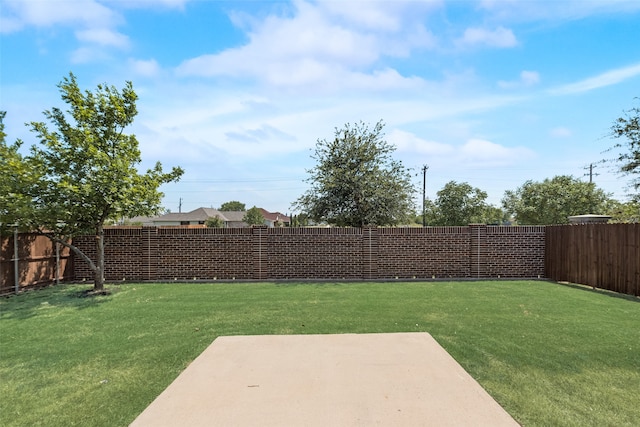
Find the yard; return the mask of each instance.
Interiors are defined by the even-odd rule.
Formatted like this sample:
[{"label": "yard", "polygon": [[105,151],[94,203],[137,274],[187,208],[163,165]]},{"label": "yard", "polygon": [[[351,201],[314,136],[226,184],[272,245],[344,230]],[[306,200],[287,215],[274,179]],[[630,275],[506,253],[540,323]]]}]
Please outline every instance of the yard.
[{"label": "yard", "polygon": [[132,284],[112,286],[113,295],[89,298],[78,297],[87,286],[63,285],[0,300],[0,426],[126,426],[197,356],[219,335],[363,333],[427,331],[523,426],[633,426],[640,417],[640,299],[541,281],[478,282],[277,284],[266,283],[196,284]]}]

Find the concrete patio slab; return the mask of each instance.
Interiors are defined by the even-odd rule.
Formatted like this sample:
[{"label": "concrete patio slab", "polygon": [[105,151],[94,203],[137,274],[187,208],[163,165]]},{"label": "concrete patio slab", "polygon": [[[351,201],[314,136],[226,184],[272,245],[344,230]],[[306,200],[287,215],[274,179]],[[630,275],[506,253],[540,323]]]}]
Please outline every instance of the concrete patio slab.
[{"label": "concrete patio slab", "polygon": [[392,334],[299,335],[277,336],[231,336],[218,338],[130,425],[135,427],[148,426],[373,426],[514,426],[518,425],[450,355],[428,333],[396,333]]}]

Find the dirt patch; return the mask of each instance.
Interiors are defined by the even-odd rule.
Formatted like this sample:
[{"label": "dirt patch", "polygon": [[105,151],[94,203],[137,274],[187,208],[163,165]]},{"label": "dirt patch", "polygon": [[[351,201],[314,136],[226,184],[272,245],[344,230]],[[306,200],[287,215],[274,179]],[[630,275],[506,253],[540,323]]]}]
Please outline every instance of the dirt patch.
[{"label": "dirt patch", "polygon": [[85,298],[111,295],[114,291],[105,288],[105,289],[100,290],[90,289],[79,292],[78,295],[79,298]]}]

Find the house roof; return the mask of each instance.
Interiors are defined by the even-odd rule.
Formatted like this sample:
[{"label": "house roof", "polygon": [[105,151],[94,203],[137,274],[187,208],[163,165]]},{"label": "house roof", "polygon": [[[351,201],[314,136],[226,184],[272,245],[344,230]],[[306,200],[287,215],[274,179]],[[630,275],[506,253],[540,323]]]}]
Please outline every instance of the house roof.
[{"label": "house roof", "polygon": [[246,215],[246,211],[220,211],[219,214],[221,215],[222,219],[231,222],[242,222],[245,215]]},{"label": "house roof", "polygon": [[143,225],[144,226],[151,226],[153,225],[153,221],[157,219],[157,217],[136,216],[131,218],[126,219],[125,223],[135,224],[139,223]]},{"label": "house roof", "polygon": [[201,207],[190,212],[184,213],[170,213],[163,215],[159,217],[154,220],[155,222],[192,221],[206,221],[209,217],[219,216],[225,219],[218,210],[211,208],[203,208]]},{"label": "house roof", "polygon": [[290,218],[287,216],[279,212],[275,212],[273,213],[266,210],[262,208],[259,208],[263,216],[266,220],[274,221],[289,222]]},{"label": "house roof", "polygon": [[[243,219],[246,214],[246,211],[222,211],[212,208],[205,208],[201,207],[190,212],[184,213],[169,213],[153,219],[154,222],[166,222],[189,221],[205,221],[212,217],[218,217],[227,222],[243,222]],[[286,222],[291,221],[289,217],[279,212],[270,212],[262,208],[259,208],[265,220]]]}]

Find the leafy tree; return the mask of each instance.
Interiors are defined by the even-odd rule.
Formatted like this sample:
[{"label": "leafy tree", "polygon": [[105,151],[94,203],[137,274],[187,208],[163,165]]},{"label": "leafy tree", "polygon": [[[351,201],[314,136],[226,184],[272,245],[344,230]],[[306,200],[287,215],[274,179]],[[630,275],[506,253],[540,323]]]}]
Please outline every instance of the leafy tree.
[{"label": "leafy tree", "polygon": [[224,226],[224,222],[220,217],[216,216],[215,217],[211,217],[206,220],[205,223],[206,227],[213,228],[223,228]]},{"label": "leafy tree", "polygon": [[551,179],[546,179],[542,182],[527,181],[520,187],[513,191],[506,191],[502,201],[504,209],[515,217],[516,221],[520,224],[561,224],[568,223],[568,216],[607,212],[611,199],[609,195],[602,190],[597,188],[594,184],[581,181],[571,176],[557,176]]},{"label": "leafy tree", "polygon": [[498,207],[491,205],[487,205],[483,210],[480,216],[476,222],[485,224],[494,225],[499,225],[508,224],[508,219],[507,215],[504,210]]},{"label": "leafy tree", "polygon": [[29,209],[31,201],[24,191],[27,186],[37,181],[42,172],[22,156],[19,151],[22,144],[19,140],[9,146],[6,142],[6,134],[4,130],[4,119],[6,112],[2,111],[0,114],[0,178],[0,222],[0,233],[4,234],[9,226],[16,224],[16,219],[25,216]]},{"label": "leafy tree", "polygon": [[309,219],[307,214],[303,213],[297,215],[293,215],[291,218],[291,227],[301,227],[308,226],[310,223]]},{"label": "leafy tree", "polygon": [[244,222],[251,226],[258,225],[264,225],[265,219],[260,209],[254,206],[246,212],[243,218]]},{"label": "leafy tree", "polygon": [[219,211],[232,211],[236,212],[245,211],[246,209],[245,204],[238,201],[231,201],[223,203],[219,209]]},{"label": "leafy tree", "polygon": [[414,190],[409,171],[400,162],[391,158],[395,148],[383,139],[383,122],[379,121],[372,130],[362,122],[355,125],[346,124],[343,129],[335,129],[335,138],[330,141],[318,139],[313,157],[318,164],[309,171],[310,177],[305,181],[311,183],[311,188],[294,203],[294,208],[307,214],[311,220],[342,226],[395,225],[407,220],[414,210],[412,197]]},{"label": "leafy tree", "polygon": [[631,200],[625,203],[614,201],[606,214],[612,216],[610,222],[617,223],[636,223],[640,222],[640,201]]},{"label": "leafy tree", "polygon": [[[160,185],[177,180],[183,173],[182,168],[173,168],[171,172],[164,173],[159,162],[143,175],[135,168],[142,160],[135,135],[124,135],[125,128],[131,124],[137,112],[136,105],[137,96],[130,81],[120,92],[114,86],[98,85],[95,92],[80,90],[74,75],[70,73],[58,86],[63,100],[70,107],[66,113],[57,108],[45,111],[44,115],[57,130],[51,132],[44,122],[31,122],[31,129],[39,138],[41,144],[32,146],[29,155],[7,166],[20,178],[11,183],[13,193],[30,201],[28,209],[14,203],[9,204],[7,216],[23,228],[37,231],[70,248],[89,265],[94,274],[94,291],[101,292],[104,288],[104,226],[106,221],[119,217],[149,216],[159,212],[162,193],[158,191]],[[96,248],[96,260],[92,259],[69,241],[72,237],[86,234],[95,236]],[[24,173],[29,168],[42,172],[35,176]]]},{"label": "leafy tree", "polygon": [[622,138],[626,138],[626,142],[618,142],[610,149],[615,151],[620,150],[614,161],[619,165],[619,169],[621,173],[632,176],[631,184],[635,191],[634,197],[636,201],[640,201],[640,107],[635,107],[625,112],[625,117],[618,118],[611,127],[611,136],[617,139]]},{"label": "leafy tree", "polygon": [[487,197],[487,193],[464,182],[459,184],[455,181],[449,181],[441,190],[437,192],[437,197],[434,202],[425,203],[427,214],[428,225],[452,226],[457,225],[467,225],[471,223],[491,223],[496,222],[496,217],[503,217],[495,212],[497,208],[489,206],[485,201]]},{"label": "leafy tree", "polygon": [[[424,203],[424,215],[426,222],[427,226],[431,225],[435,225],[438,221],[439,213],[434,201],[425,198]],[[415,223],[423,226],[423,213],[420,213],[415,216]]]}]

